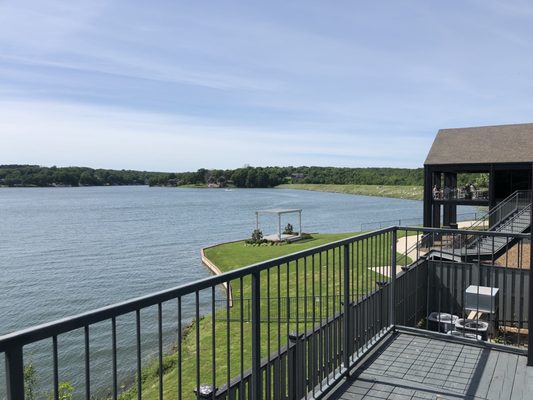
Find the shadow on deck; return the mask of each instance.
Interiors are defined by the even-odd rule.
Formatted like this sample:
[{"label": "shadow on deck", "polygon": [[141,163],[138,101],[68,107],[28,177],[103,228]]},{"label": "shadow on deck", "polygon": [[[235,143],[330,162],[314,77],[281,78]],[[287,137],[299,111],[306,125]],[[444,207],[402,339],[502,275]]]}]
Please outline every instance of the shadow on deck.
[{"label": "shadow on deck", "polygon": [[393,336],[339,388],[328,398],[332,400],[383,399],[516,399],[531,399],[533,395],[533,367],[526,367],[527,360],[526,356],[480,346],[463,342],[448,341],[433,337],[421,336],[410,333],[398,333]]}]

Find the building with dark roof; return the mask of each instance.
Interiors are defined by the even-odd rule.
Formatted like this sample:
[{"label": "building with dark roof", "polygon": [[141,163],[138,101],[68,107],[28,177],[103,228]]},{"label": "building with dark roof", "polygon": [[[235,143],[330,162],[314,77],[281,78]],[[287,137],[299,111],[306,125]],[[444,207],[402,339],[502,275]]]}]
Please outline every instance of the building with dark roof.
[{"label": "building with dark roof", "polygon": [[[533,123],[523,124],[447,129],[439,130],[426,159],[424,165],[424,226],[433,227],[452,226],[456,225],[457,205],[477,205],[488,206],[490,210],[516,191],[531,190],[532,184],[533,152]],[[457,176],[461,173],[489,173],[489,185],[488,192],[478,192],[468,189],[457,188]]]}]

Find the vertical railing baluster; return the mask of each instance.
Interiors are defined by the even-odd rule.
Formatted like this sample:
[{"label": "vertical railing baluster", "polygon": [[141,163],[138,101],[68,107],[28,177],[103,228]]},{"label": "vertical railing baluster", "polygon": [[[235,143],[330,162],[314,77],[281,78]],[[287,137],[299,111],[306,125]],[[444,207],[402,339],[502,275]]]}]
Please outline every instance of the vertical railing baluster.
[{"label": "vertical railing baluster", "polygon": [[362,315],[360,303],[360,299],[361,295],[360,290],[360,286],[362,278],[362,273],[360,270],[360,241],[354,241],[354,247],[356,245],[354,262],[355,276],[356,277],[354,281],[355,287],[355,296],[354,301],[357,305],[355,309],[355,317],[356,341],[357,357],[359,357],[359,351],[361,347],[361,328],[362,322],[361,315]]},{"label": "vertical railing baluster", "polygon": [[[317,385],[318,381],[318,374],[316,362],[317,362],[317,335],[319,338],[320,334],[318,330],[318,334],[313,334],[312,338],[311,347],[312,351],[309,356],[310,360],[312,374],[311,378],[312,396],[315,397],[315,389]],[[315,287],[315,254],[311,254],[311,269],[312,277],[311,281],[312,301],[312,329],[315,333],[316,321],[316,301],[315,294],[316,296]]]},{"label": "vertical railing baluster", "polygon": [[158,326],[158,353],[159,369],[158,373],[159,385],[159,400],[163,400],[163,342],[162,311],[162,303],[158,303],[158,312],[157,316]]},{"label": "vertical railing baluster", "polygon": [[281,282],[280,273],[281,265],[277,263],[277,269],[276,267],[277,275],[277,289],[278,301],[277,314],[278,312],[277,321],[277,333],[278,341],[277,339],[278,351],[277,364],[279,371],[276,375],[276,388],[278,389],[275,394],[277,399],[282,398],[284,391],[285,382],[283,382],[281,372],[282,368],[281,351],[281,298],[282,300],[281,291]]},{"label": "vertical railing baluster", "polygon": [[331,347],[330,332],[330,327],[329,323],[330,319],[329,312],[329,250],[325,250],[326,268],[325,286],[326,290],[326,307],[325,312],[326,322],[325,333],[325,359],[324,361],[326,366],[325,376],[326,374],[326,384],[329,385],[329,376],[331,361],[331,355],[330,351]]},{"label": "vertical railing baluster", "polygon": [[212,302],[211,307],[211,313],[212,329],[211,336],[212,344],[211,342],[212,348],[212,399],[215,400],[217,386],[216,385],[216,332],[215,319],[216,321],[215,312],[216,312],[215,305],[215,290],[216,290],[215,286],[212,286],[211,291]]},{"label": "vertical railing baluster", "polygon": [[245,396],[245,387],[243,378],[244,376],[244,352],[243,348],[244,344],[244,314],[243,283],[243,277],[241,276],[239,280],[240,305],[240,374],[241,378],[239,384],[239,396],[240,400],[244,400]]},{"label": "vertical railing baluster", "polygon": [[118,390],[117,367],[117,348],[116,325],[116,319],[114,316],[112,319],[112,368],[113,390],[113,400],[116,400],[118,397]]},{"label": "vertical railing baluster", "polygon": [[[142,399],[142,376],[141,343],[141,328],[140,313],[140,309],[137,309],[135,313],[136,327],[136,350],[137,384],[137,399],[140,400]],[[180,348],[178,348],[178,356],[180,353]]]},{"label": "vertical railing baluster", "polygon": [[[230,328],[231,324],[230,317],[230,298],[229,294],[230,292],[229,289],[226,293],[226,347],[227,351],[226,356],[227,369],[226,380],[226,388],[227,386],[226,394],[226,398],[229,399],[230,397],[231,370],[231,349]],[[227,280],[227,287],[230,288],[231,282]]]},{"label": "vertical railing baluster", "polygon": [[[197,394],[199,397],[200,391],[201,382],[200,367],[200,320],[199,299],[199,292],[197,289],[195,292],[195,327],[196,333],[195,331],[196,353],[196,384]],[[242,289],[241,291],[241,298],[242,296]]]},{"label": "vertical railing baluster", "polygon": [[[304,283],[304,326],[303,330],[305,333],[308,329],[307,324],[308,321],[307,316],[308,309],[307,308],[307,257],[304,257],[303,261],[304,263],[304,271],[303,275]],[[312,376],[309,374],[306,375],[305,367],[303,372],[304,378],[304,386],[305,400],[307,400],[307,396],[308,390],[307,384],[308,380],[312,382]],[[310,353],[309,355],[308,349],[305,345],[306,342],[304,340],[304,347],[303,345],[304,353],[304,363],[307,367],[311,364],[311,360],[309,359]],[[307,342],[308,344],[311,343],[311,337]]]},{"label": "vertical railing baluster", "polygon": [[85,358],[85,394],[86,400],[91,400],[90,381],[90,359],[89,336],[89,327],[87,324],[84,328],[84,336]]},{"label": "vertical railing baluster", "polygon": [[390,282],[389,313],[389,319],[390,317],[389,325],[393,328],[395,327],[396,323],[395,298],[396,276],[396,268],[397,258],[396,254],[397,250],[397,228],[393,228],[392,232],[391,247],[391,273]]},{"label": "vertical railing baluster", "polygon": [[267,356],[269,361],[266,367],[266,385],[265,398],[268,399],[272,398],[271,392],[272,388],[272,381],[271,377],[272,373],[272,367],[270,363],[271,347],[271,292],[271,281],[270,274],[271,268],[267,268],[267,293],[266,297],[267,305]]},{"label": "vertical railing baluster", "polygon": [[260,303],[260,272],[254,272],[252,275],[252,374],[251,378],[252,384],[252,400],[259,400],[262,398],[261,394],[261,378],[260,374],[261,360],[261,336]]},{"label": "vertical railing baluster", "polygon": [[59,400],[59,383],[58,360],[58,339],[56,335],[54,335],[52,339],[53,339],[53,392],[54,400]]},{"label": "vertical railing baluster", "polygon": [[182,339],[183,341],[182,334],[182,302],[181,295],[178,299],[178,363],[177,367],[178,371],[178,400],[182,400],[183,393],[182,364]]},{"label": "vertical railing baluster", "polygon": [[[320,388],[322,391],[324,372],[325,371],[324,364],[324,331],[322,327],[324,319],[323,310],[323,272],[322,257],[322,253],[320,250],[319,255],[319,300],[320,298],[319,307],[319,320],[321,326],[319,332],[320,332],[319,343],[319,355],[318,359],[319,371],[319,378]],[[326,300],[327,303],[327,297]]]}]

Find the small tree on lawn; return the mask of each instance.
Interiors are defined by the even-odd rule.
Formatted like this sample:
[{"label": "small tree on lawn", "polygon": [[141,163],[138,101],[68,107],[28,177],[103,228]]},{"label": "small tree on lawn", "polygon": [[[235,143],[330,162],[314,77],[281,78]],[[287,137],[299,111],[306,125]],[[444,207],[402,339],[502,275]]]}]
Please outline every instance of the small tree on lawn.
[{"label": "small tree on lawn", "polygon": [[263,234],[261,230],[259,229],[255,229],[252,234],[251,239],[253,243],[258,243],[262,241],[263,239]]},{"label": "small tree on lawn", "polygon": [[285,228],[283,234],[285,234],[292,235],[294,231],[294,229],[292,225],[293,224],[288,223]]}]

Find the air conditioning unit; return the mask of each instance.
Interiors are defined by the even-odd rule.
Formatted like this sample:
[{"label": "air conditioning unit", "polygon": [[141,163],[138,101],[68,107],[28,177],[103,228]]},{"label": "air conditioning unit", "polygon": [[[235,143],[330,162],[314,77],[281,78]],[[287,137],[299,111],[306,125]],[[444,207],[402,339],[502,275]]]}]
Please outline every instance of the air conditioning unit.
[{"label": "air conditioning unit", "polygon": [[464,301],[465,309],[471,311],[494,314],[498,307],[498,288],[470,285],[465,292],[465,297]]}]

